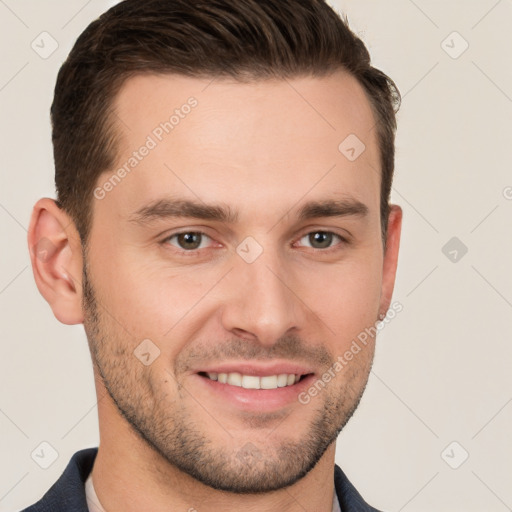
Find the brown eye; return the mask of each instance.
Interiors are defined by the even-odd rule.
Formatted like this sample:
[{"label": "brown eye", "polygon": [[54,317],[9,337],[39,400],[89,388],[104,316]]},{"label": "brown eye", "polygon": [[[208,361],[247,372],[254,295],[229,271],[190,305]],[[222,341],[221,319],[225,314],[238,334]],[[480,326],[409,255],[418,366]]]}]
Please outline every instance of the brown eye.
[{"label": "brown eye", "polygon": [[[178,248],[187,251],[195,250],[200,248],[205,238],[208,239],[209,237],[203,233],[199,232],[184,232],[180,233],[177,233],[169,237],[168,237],[166,241]],[[174,239],[176,243],[173,243]]]},{"label": "brown eye", "polygon": [[332,233],[322,232],[317,232],[309,234],[309,240],[312,245],[316,248],[326,248],[330,246],[333,238]]},{"label": "brown eye", "polygon": [[345,241],[342,237],[332,232],[326,231],[315,231],[305,235],[300,239],[303,244],[305,239],[307,240],[307,244],[314,249],[328,249],[333,246],[333,242],[337,239],[341,242]]}]

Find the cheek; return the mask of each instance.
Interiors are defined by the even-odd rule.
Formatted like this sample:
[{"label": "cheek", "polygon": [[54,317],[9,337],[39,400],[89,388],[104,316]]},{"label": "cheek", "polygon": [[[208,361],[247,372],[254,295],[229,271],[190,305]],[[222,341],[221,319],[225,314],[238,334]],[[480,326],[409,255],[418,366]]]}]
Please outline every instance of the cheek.
[{"label": "cheek", "polygon": [[367,327],[373,325],[378,319],[382,279],[381,270],[381,265],[374,256],[370,261],[355,258],[351,262],[347,262],[337,268],[332,267],[322,271],[324,275],[309,276],[308,282],[320,282],[324,283],[320,290],[312,296],[310,291],[310,295],[315,304],[315,310],[329,328],[336,340],[348,343]]},{"label": "cheek", "polygon": [[154,257],[138,258],[134,255],[120,253],[115,259],[116,264],[105,263],[96,273],[101,300],[114,318],[134,337],[154,339],[156,343],[168,338],[173,339],[203,311],[201,301],[218,281],[226,270],[218,267],[201,268],[192,265],[188,268],[175,269]]}]

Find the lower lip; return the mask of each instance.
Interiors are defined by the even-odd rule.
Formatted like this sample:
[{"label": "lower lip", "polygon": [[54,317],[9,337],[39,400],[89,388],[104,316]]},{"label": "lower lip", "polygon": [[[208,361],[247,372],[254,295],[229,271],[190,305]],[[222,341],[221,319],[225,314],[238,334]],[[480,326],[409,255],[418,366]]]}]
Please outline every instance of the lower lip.
[{"label": "lower lip", "polygon": [[235,405],[238,409],[255,412],[267,412],[276,411],[294,403],[301,404],[298,400],[298,395],[310,386],[314,378],[313,374],[308,375],[293,385],[269,390],[255,389],[248,389],[241,387],[221,383],[202,376],[195,373],[195,377],[200,380],[199,384],[205,386],[207,390],[215,396],[221,399],[223,403],[229,403]]}]

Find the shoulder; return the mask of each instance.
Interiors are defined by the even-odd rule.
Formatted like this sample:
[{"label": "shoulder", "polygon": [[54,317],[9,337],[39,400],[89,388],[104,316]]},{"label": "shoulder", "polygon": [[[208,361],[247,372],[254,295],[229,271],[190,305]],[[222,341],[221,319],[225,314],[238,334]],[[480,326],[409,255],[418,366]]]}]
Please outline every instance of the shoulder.
[{"label": "shoulder", "polygon": [[335,481],[335,488],[342,512],[381,512],[367,504],[360,494],[348,479],[345,474],[338,465],[335,465],[334,479]]},{"label": "shoulder", "polygon": [[91,472],[98,448],[89,448],[78,451],[74,454],[60,477],[38,502],[20,512],[64,512],[68,511],[79,512],[87,512],[87,506],[84,483]]}]

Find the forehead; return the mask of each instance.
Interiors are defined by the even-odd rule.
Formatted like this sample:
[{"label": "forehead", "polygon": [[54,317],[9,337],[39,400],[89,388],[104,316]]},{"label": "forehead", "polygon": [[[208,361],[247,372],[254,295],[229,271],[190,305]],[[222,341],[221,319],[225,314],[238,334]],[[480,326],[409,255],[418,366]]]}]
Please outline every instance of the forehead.
[{"label": "forehead", "polygon": [[280,207],[285,211],[291,202],[296,203],[303,196],[313,200],[316,195],[344,196],[349,194],[366,203],[379,202],[380,168],[374,116],[368,98],[359,83],[347,73],[339,72],[327,77],[310,77],[242,83],[222,78],[191,78],[178,75],[142,75],[131,78],[125,82],[114,102],[121,140],[116,167],[103,175],[100,184],[118,169],[124,166],[123,180],[109,193],[104,202],[118,209],[123,216],[128,215],[149,201],[168,195],[233,204],[259,207],[259,215],[264,216],[261,205]]}]

